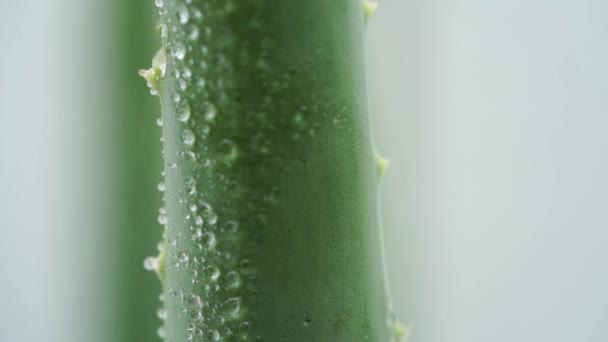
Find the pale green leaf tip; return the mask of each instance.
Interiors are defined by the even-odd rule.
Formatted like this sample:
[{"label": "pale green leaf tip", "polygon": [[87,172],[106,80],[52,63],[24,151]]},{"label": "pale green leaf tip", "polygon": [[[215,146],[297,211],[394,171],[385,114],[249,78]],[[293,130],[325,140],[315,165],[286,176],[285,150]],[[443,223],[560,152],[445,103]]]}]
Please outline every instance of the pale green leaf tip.
[{"label": "pale green leaf tip", "polygon": [[162,48],[154,55],[152,62],[152,67],[149,69],[142,69],[137,73],[147,81],[147,85],[152,89],[156,90],[157,92],[160,91],[159,86],[159,82],[161,78],[164,74],[166,69],[166,52],[164,48]]},{"label": "pale green leaf tip", "polygon": [[394,333],[398,340],[403,341],[403,342],[407,341],[411,328],[411,324],[409,323],[403,324],[399,322],[395,322],[393,326],[393,329]]},{"label": "pale green leaf tip", "polygon": [[380,154],[376,153],[376,162],[378,177],[382,176],[390,164],[390,160],[381,156]]},{"label": "pale green leaf tip", "polygon": [[154,68],[151,68],[147,69],[140,69],[138,72],[139,76],[143,77],[145,80],[151,84],[155,83],[157,81],[157,77],[156,72]]},{"label": "pale green leaf tip", "polygon": [[367,24],[375,11],[378,5],[378,3],[377,2],[373,2],[369,0],[363,0],[363,4],[365,15],[365,23]]}]

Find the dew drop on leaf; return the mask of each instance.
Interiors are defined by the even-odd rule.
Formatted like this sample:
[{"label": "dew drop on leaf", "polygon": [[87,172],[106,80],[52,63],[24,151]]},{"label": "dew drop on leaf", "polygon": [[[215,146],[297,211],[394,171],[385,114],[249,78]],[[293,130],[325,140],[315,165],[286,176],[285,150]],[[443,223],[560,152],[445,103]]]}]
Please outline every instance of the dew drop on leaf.
[{"label": "dew drop on leaf", "polygon": [[[186,122],[189,120],[191,113],[190,104],[186,101],[185,101],[178,107],[177,112],[177,114],[178,120],[182,122]],[[177,97],[174,97],[174,101],[175,99]]]},{"label": "dew drop on leaf", "polygon": [[178,8],[178,17],[180,24],[184,25],[187,24],[190,18],[190,14],[187,7],[183,4],[180,4]]},{"label": "dew drop on leaf", "polygon": [[196,139],[194,134],[191,130],[187,129],[184,129],[182,133],[182,140],[185,145],[189,147],[193,145]]},{"label": "dew drop on leaf", "polygon": [[217,110],[214,104],[210,102],[208,102],[203,105],[203,107],[204,117],[206,121],[211,121],[216,117],[217,111]]},{"label": "dew drop on leaf", "polygon": [[158,318],[162,320],[166,320],[167,316],[167,312],[166,309],[162,308],[161,308],[157,310],[157,314]]},{"label": "dew drop on leaf", "polygon": [[180,42],[179,42],[175,44],[173,48],[173,56],[179,60],[183,60],[185,58],[186,52],[186,48],[184,44]]},{"label": "dew drop on leaf", "polygon": [[219,341],[220,337],[220,333],[217,330],[213,329],[209,331],[209,336],[212,342],[213,341]]},{"label": "dew drop on leaf", "polygon": [[241,306],[241,298],[239,297],[235,297],[227,300],[224,304],[224,311],[229,317],[230,318],[237,315],[240,310]]},{"label": "dew drop on leaf", "polygon": [[188,253],[184,252],[180,252],[177,257],[179,262],[182,263],[187,263],[189,261],[189,257]]},{"label": "dew drop on leaf", "polygon": [[214,266],[215,265],[210,265],[205,269],[205,273],[208,278],[212,281],[215,281],[220,277],[221,273],[218,267]]},{"label": "dew drop on leaf", "polygon": [[195,41],[199,36],[199,30],[197,26],[193,25],[192,25],[189,30],[188,37],[191,41]]},{"label": "dew drop on leaf", "polygon": [[144,264],[144,269],[148,271],[155,271],[158,267],[158,260],[156,257],[150,256],[144,259],[144,261],[143,266]]}]

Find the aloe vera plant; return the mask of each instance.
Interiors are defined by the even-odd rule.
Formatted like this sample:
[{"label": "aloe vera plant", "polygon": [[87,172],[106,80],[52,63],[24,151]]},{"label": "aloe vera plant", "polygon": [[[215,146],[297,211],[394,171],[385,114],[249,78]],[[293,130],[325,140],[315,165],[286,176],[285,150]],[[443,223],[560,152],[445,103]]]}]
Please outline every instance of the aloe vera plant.
[{"label": "aloe vera plant", "polygon": [[140,72],[161,102],[164,166],[164,207],[158,221],[166,227],[160,256],[146,259],[146,267],[157,271],[164,288],[161,335],[168,341],[397,341],[400,331],[391,314],[384,276],[377,202],[377,175],[385,165],[372,150],[363,76],[363,30],[373,5],[359,0],[155,0],[160,13],[158,29],[163,42],[151,69]]}]

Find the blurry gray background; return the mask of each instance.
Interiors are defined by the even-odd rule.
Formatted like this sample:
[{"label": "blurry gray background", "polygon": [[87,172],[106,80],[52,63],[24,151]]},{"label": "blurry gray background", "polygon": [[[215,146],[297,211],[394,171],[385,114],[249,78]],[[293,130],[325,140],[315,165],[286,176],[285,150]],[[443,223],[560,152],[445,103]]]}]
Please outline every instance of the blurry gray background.
[{"label": "blurry gray background", "polygon": [[[367,38],[368,83],[375,138],[379,150],[393,161],[380,186],[394,307],[401,319],[413,322],[412,342],[608,341],[608,216],[608,134],[608,83],[608,1],[522,0],[383,0],[369,27]],[[0,341],[101,342],[112,340],[103,327],[109,293],[100,286],[110,267],[111,238],[104,233],[109,220],[95,216],[107,202],[107,172],[112,172],[106,127],[107,96],[104,85],[113,70],[100,57],[110,42],[109,33],[95,28],[114,19],[102,2],[67,0],[34,0],[26,2],[0,1],[0,39],[2,43],[0,91],[0,209],[3,236],[0,240],[0,292],[4,309],[0,310]]]},{"label": "blurry gray background", "polygon": [[413,321],[412,342],[608,341],[608,161],[608,44],[608,1],[493,0],[388,0],[382,1],[368,34],[368,85],[375,122],[375,138],[380,150],[393,160],[381,187],[393,292],[399,317]]}]

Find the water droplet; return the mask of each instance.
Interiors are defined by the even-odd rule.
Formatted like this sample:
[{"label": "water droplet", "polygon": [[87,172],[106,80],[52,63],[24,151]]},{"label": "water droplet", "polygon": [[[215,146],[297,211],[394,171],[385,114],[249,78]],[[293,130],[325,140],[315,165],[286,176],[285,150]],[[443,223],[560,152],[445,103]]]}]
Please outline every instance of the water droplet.
[{"label": "water droplet", "polygon": [[194,220],[195,220],[195,224],[198,226],[202,226],[204,222],[202,217],[198,216],[196,216]]},{"label": "water droplet", "polygon": [[174,93],[173,96],[173,100],[176,104],[180,102],[181,98],[181,95],[178,93]]},{"label": "water droplet", "polygon": [[204,117],[206,121],[211,121],[216,117],[217,111],[217,110],[214,104],[209,102],[208,102],[203,105],[203,109]]},{"label": "water droplet", "polygon": [[297,111],[293,118],[293,120],[296,124],[300,126],[304,125],[304,119],[301,113]]},{"label": "water droplet", "polygon": [[187,186],[195,186],[196,184],[196,180],[190,175],[191,176],[187,176],[184,181]]},{"label": "water droplet", "polygon": [[225,287],[227,290],[238,289],[241,285],[241,281],[238,272],[234,271],[231,271],[226,274],[225,279]]},{"label": "water droplet", "polygon": [[[184,101],[177,109],[177,116],[179,121],[184,122],[188,121],[190,117],[191,113],[190,104],[186,101]],[[176,95],[179,96],[179,94]],[[175,101],[175,96],[174,99]]]},{"label": "water droplet", "polygon": [[305,314],[305,317],[303,323],[303,327],[307,328],[308,327],[309,327],[312,321],[312,318],[307,314]]},{"label": "water droplet", "polygon": [[159,117],[158,119],[157,117],[156,124],[160,127],[164,126],[163,125],[163,122],[161,117]]},{"label": "water droplet", "polygon": [[154,271],[158,269],[158,258],[151,256],[150,256],[144,259],[144,261],[143,266],[144,264],[144,269],[148,271]]},{"label": "water droplet", "polygon": [[190,294],[188,297],[187,301],[188,305],[193,306],[191,307],[199,308],[203,306],[203,303],[200,296],[195,294]]},{"label": "water droplet", "polygon": [[199,131],[200,129],[200,131],[203,136],[207,136],[208,135],[210,131],[210,127],[206,125],[201,125]]},{"label": "water droplet", "polygon": [[209,225],[214,225],[216,224],[218,220],[218,216],[215,212],[211,211],[207,213],[206,218],[207,221]]},{"label": "water droplet", "polygon": [[216,238],[214,234],[210,232],[206,232],[202,234],[200,238],[202,243],[207,247],[209,248],[213,248],[215,246],[216,242]]},{"label": "water droplet", "polygon": [[163,214],[159,214],[157,219],[158,223],[162,225],[166,225],[168,221],[167,216]]},{"label": "water droplet", "polygon": [[168,240],[169,245],[172,246],[176,246],[177,244],[177,242],[175,238],[173,237],[169,237]]},{"label": "water droplet", "polygon": [[219,341],[220,337],[221,337],[219,332],[217,330],[213,329],[208,332],[210,333],[208,333],[211,340],[212,341]]},{"label": "water droplet", "polygon": [[190,211],[194,213],[195,212],[196,212],[198,208],[196,204],[190,204],[188,208],[189,208]]},{"label": "water droplet", "polygon": [[206,83],[206,82],[203,78],[199,78],[196,83],[197,87],[202,88],[204,88]]},{"label": "water droplet", "polygon": [[197,156],[194,152],[190,151],[186,151],[185,154],[186,158],[192,161],[196,161],[198,157]]},{"label": "water droplet", "polygon": [[157,315],[159,319],[164,320],[166,320],[167,316],[167,312],[166,309],[162,308],[159,308],[157,311]]},{"label": "water droplet", "polygon": [[163,327],[162,326],[158,328],[157,333],[160,338],[163,339],[165,338],[165,332]]},{"label": "water droplet", "polygon": [[184,144],[189,147],[193,145],[195,141],[195,137],[194,133],[190,130],[189,129],[185,129],[182,133],[182,139]]},{"label": "water droplet", "polygon": [[218,146],[219,151],[223,154],[224,154],[226,159],[228,160],[232,160],[236,158],[238,153],[237,150],[236,145],[232,141],[228,139],[223,139]]},{"label": "water droplet", "polygon": [[188,253],[184,252],[180,252],[177,257],[178,261],[181,263],[188,263],[189,259],[189,257]]},{"label": "water droplet", "polygon": [[177,288],[171,288],[169,292],[171,296],[177,298],[178,300],[182,300],[183,298],[183,292],[181,289]]},{"label": "water droplet", "polygon": [[173,56],[179,60],[183,60],[185,58],[186,52],[186,48],[184,44],[179,42],[175,44],[173,48]]},{"label": "water droplet", "polygon": [[181,78],[179,79],[178,80],[178,85],[181,90],[184,91],[186,90],[188,85],[187,84],[185,80]]},{"label": "water droplet", "polygon": [[239,313],[241,306],[241,298],[239,297],[229,298],[224,304],[223,308],[225,313],[230,316],[234,317],[235,316]]},{"label": "water droplet", "polygon": [[183,25],[188,23],[190,16],[190,14],[187,7],[183,4],[181,4],[178,8],[178,16],[180,24],[182,24]]},{"label": "water droplet", "polygon": [[215,281],[220,277],[221,273],[218,267],[217,267],[213,265],[210,265],[206,267],[205,272],[206,276],[212,281]]},{"label": "water droplet", "polygon": [[199,321],[203,319],[202,313],[200,310],[196,309],[190,312],[190,319],[195,321]]},{"label": "water droplet", "polygon": [[192,10],[192,14],[193,18],[197,19],[198,20],[202,19],[203,16],[201,11],[197,8],[195,8]]},{"label": "water droplet", "polygon": [[190,28],[188,35],[188,38],[193,41],[197,39],[199,36],[199,30],[197,26],[193,25]]},{"label": "water droplet", "polygon": [[164,5],[163,0],[155,0],[155,3],[156,7],[161,8],[163,8]]},{"label": "water droplet", "polygon": [[164,192],[166,188],[165,185],[165,183],[164,182],[160,182],[157,187],[160,192]]},{"label": "water droplet", "polygon": [[191,80],[192,72],[189,68],[184,68],[183,72],[183,76],[184,78],[189,80],[190,78]]}]

